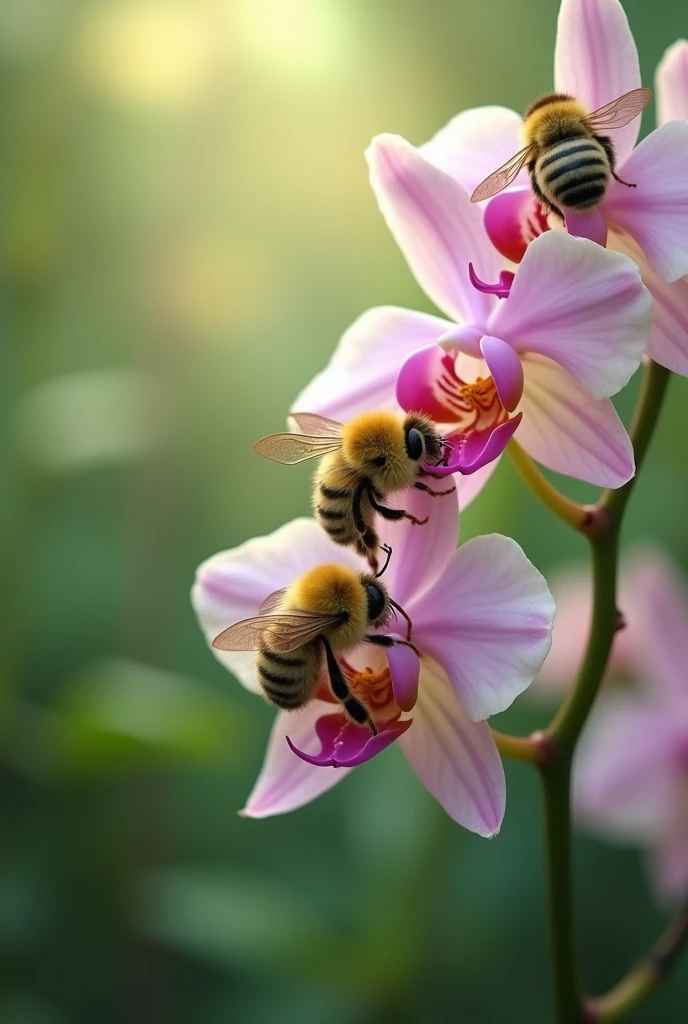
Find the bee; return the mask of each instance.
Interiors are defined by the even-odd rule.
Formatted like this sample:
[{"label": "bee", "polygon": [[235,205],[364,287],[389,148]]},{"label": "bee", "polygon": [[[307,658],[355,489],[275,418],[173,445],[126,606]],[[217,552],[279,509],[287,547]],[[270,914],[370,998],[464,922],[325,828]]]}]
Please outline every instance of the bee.
[{"label": "bee", "polygon": [[378,536],[374,524],[375,512],[388,521],[406,520],[415,525],[424,525],[428,520],[415,517],[402,509],[392,509],[382,503],[389,495],[414,487],[436,497],[455,492],[455,487],[442,491],[434,491],[417,477],[430,474],[422,466],[440,464],[446,443],[436,432],[429,418],[411,412],[403,416],[390,411],[374,411],[360,414],[345,424],[313,414],[291,414],[302,433],[280,433],[267,436],[257,442],[253,448],[264,457],[283,464],[296,464],[313,458],[324,457],[315,477],[313,495],[313,509],[318,522],[333,541],[344,546],[352,546],[369,561],[373,571],[377,571]]},{"label": "bee", "polygon": [[[377,733],[377,729],[367,708],[351,691],[336,656],[363,644],[386,648],[398,643],[416,650],[411,641],[411,622],[405,611],[390,598],[386,588],[379,578],[389,562],[392,549],[387,547],[385,567],[376,575],[359,572],[341,563],[321,564],[307,571],[286,588],[270,595],[262,605],[258,616],[246,619],[228,627],[213,640],[212,647],[224,651],[256,651],[256,666],[260,684],[267,700],[279,708],[288,711],[301,708],[316,696],[325,666],[332,693],[352,721]],[[407,621],[407,640],[370,631],[385,627],[396,609]]]},{"label": "bee", "polygon": [[640,114],[653,95],[650,89],[639,87],[591,113],[580,101],[566,94],[555,93],[544,96],[531,105],[523,119],[522,133],[526,146],[501,167],[486,178],[473,192],[470,200],[477,202],[490,198],[508,186],[527,163],[534,194],[543,205],[562,219],[564,210],[583,212],[593,209],[602,202],[612,178],[629,187],[637,187],[620,179],[615,172],[616,157],[612,140],[599,133],[623,127]]}]

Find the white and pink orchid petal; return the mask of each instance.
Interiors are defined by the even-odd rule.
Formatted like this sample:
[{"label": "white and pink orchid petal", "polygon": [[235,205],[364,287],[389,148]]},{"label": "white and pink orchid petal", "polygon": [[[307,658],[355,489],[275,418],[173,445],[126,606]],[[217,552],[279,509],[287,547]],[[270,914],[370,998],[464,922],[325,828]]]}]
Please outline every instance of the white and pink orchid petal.
[{"label": "white and pink orchid petal", "polygon": [[676,796],[673,812],[657,844],[650,853],[649,863],[656,891],[661,899],[669,903],[674,903],[684,899],[688,893],[688,782],[684,779]]},{"label": "white and pink orchid petal", "polygon": [[672,121],[657,129],[641,142],[619,170],[619,176],[625,181],[634,184],[634,189],[614,181],[609,188],[603,206],[603,212],[609,224],[626,232],[639,244],[652,268],[665,281],[672,282],[688,274],[688,176],[685,169],[688,165],[688,121]]},{"label": "white and pink orchid petal", "polygon": [[[410,487],[408,490],[386,502],[392,507],[402,508],[417,519],[429,521],[422,525],[415,525],[408,520],[384,521],[383,540],[392,547],[393,555],[384,577],[390,596],[408,612],[442,573],[456,546],[459,526],[459,506],[456,492],[436,497]],[[424,478],[424,482],[435,491],[446,490],[451,487],[452,480],[434,481],[430,478]],[[397,618],[398,626],[403,628],[404,618]]]},{"label": "white and pink orchid petal", "polygon": [[397,307],[376,307],[362,314],[342,336],[329,363],[298,396],[291,408],[315,413],[345,422],[361,412],[384,408],[399,409],[395,394],[397,375],[405,360],[416,350],[433,344],[453,325],[434,316]]},{"label": "white and pink orchid petal", "polygon": [[589,241],[573,238],[561,231],[550,231],[536,239],[528,248],[514,280],[509,298],[500,303],[490,318],[489,333],[502,338],[520,353],[533,352],[546,356],[560,364],[595,398],[613,395],[624,386],[638,367],[648,340],[651,315],[651,297],[642,283],[638,267],[623,254],[608,251]]},{"label": "white and pink orchid petal", "polygon": [[485,204],[484,217],[484,225],[491,242],[505,258],[515,263],[520,263],[530,242],[549,229],[547,214],[543,210],[529,185],[506,190],[493,197]]},{"label": "white and pink orchid petal", "polygon": [[263,818],[294,810],[308,803],[331,788],[348,774],[349,769],[313,766],[296,756],[287,744],[287,735],[302,749],[314,752],[318,750],[320,745],[316,731],[316,722],[331,712],[332,705],[316,700],[301,710],[278,713],[273,726],[263,766],[242,814],[252,818]]},{"label": "white and pink orchid petal", "polygon": [[545,580],[512,539],[498,535],[478,537],[459,547],[442,574],[415,610],[413,639],[417,646],[440,664],[446,673],[461,704],[471,719],[478,721],[505,710],[530,684],[541,667],[550,648],[555,607]]},{"label": "white and pink orchid petal", "polygon": [[652,270],[638,245],[626,234],[614,232],[610,234],[609,245],[629,256],[639,265],[643,282],[652,294],[653,304],[650,338],[646,351],[648,356],[656,362],[681,375],[688,376],[688,276],[669,285]]},{"label": "white and pink orchid petal", "polygon": [[[408,712],[413,709],[417,701],[420,669],[420,663],[417,655],[412,648],[404,645],[397,644],[386,651],[394,699],[398,707],[403,711]],[[407,639],[397,634],[389,634],[400,640]]]},{"label": "white and pink orchid petal", "polygon": [[376,756],[398,739],[412,724],[412,719],[401,721],[397,720],[374,734],[367,728],[353,723],[345,714],[334,712],[319,718],[315,727],[320,747],[319,753],[311,753],[301,749],[288,733],[286,738],[288,746],[294,755],[311,765],[322,769],[327,768],[343,769],[357,767]]},{"label": "white and pink orchid petal", "polygon": [[657,121],[660,125],[673,120],[688,120],[688,41],[680,39],[667,49],[656,71],[655,78],[655,87],[657,111]]},{"label": "white and pink orchid petal", "polygon": [[485,320],[496,299],[475,290],[469,281],[468,264],[472,261],[482,279],[493,280],[499,272],[499,256],[491,245],[483,227],[481,212],[458,182],[424,158],[412,145],[399,136],[381,135],[374,139],[366,153],[370,168],[370,179],[384,217],[419,284],[439,309],[456,320]]},{"label": "white and pink orchid petal", "polygon": [[593,399],[571,376],[550,360],[536,355],[524,357],[525,387],[520,409],[523,413],[523,420],[519,429],[518,442],[532,457],[550,469],[599,486],[616,488],[627,482],[634,474],[635,468],[632,444],[625,428],[610,399]]},{"label": "white and pink orchid petal", "polygon": [[505,810],[506,790],[503,767],[487,723],[473,723],[461,708],[441,668],[423,658],[421,683],[418,702],[415,707],[413,727],[400,739],[400,745],[412,769],[430,792],[453,819],[466,828],[484,837],[492,837],[499,831]]},{"label": "white and pink orchid petal", "polygon": [[606,693],[600,700],[584,732],[575,762],[574,783],[574,805],[578,817],[606,835],[627,840],[654,841],[665,828],[673,810],[672,806],[680,773],[679,753],[686,738],[685,728],[669,713],[634,695],[622,693]]},{"label": "white and pink orchid petal", "polygon": [[[618,0],[562,0],[559,12],[555,53],[555,91],[570,94],[581,100],[593,111],[642,85],[637,50],[624,10]],[[623,128],[614,131],[614,144],[620,162],[630,153],[637,139],[641,120],[639,116]]]},{"label": "white and pink orchid petal", "polygon": [[513,348],[501,339],[486,335],[481,339],[480,348],[496,387],[499,398],[502,404],[509,412],[513,412],[517,407],[522,397],[524,385],[524,372],[520,358]]},{"label": "white and pink orchid petal", "polygon": [[[521,147],[520,139],[521,117],[515,111],[499,106],[487,106],[466,110],[458,114],[428,142],[419,149],[423,157],[457,180],[470,195],[483,180],[513,156]],[[527,173],[524,169],[516,180],[517,183],[527,183]]]},{"label": "white and pink orchid petal", "polygon": [[[333,544],[312,519],[300,518],[288,523],[269,535],[252,539],[236,548],[222,552],[205,561],[198,569],[191,596],[193,606],[208,643],[231,624],[258,614],[263,601],[273,592],[287,585],[304,571],[321,562],[339,561],[364,570],[367,564],[342,546]],[[240,682],[250,691],[260,692],[255,670],[255,655],[251,652],[223,652],[212,648],[213,653],[222,664],[236,675]]]}]

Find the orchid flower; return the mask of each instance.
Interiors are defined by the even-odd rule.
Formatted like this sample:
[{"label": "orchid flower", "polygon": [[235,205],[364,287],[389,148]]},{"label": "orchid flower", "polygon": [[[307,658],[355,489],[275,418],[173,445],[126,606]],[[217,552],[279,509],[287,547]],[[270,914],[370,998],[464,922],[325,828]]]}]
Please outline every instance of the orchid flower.
[{"label": "orchid flower", "polygon": [[622,600],[627,600],[632,586],[636,597],[627,628],[628,638],[624,653],[625,671],[634,678],[635,687],[605,691],[585,730],[575,764],[574,787],[576,812],[581,821],[608,838],[637,843],[648,849],[651,876],[659,898],[672,901],[688,895],[688,644],[688,589],[665,558],[653,551],[638,558],[627,576]]},{"label": "orchid flower", "polygon": [[547,232],[530,245],[514,277],[501,271],[502,259],[483,228],[481,212],[458,182],[424,158],[418,150],[398,136],[376,137],[368,152],[372,183],[383,213],[416,278],[431,299],[455,322],[395,307],[369,310],[345,333],[327,369],[313,380],[292,406],[344,421],[364,409],[399,404],[404,409],[428,413],[454,444],[447,472],[480,474],[459,492],[462,507],[478,492],[514,431],[524,450],[547,467],[604,487],[619,487],[634,474],[634,460],[629,438],[609,398],[625,385],[638,366],[647,341],[652,303],[635,264],[628,258],[562,232]]},{"label": "orchid flower", "polygon": [[[681,602],[672,602],[668,596],[680,592],[666,558],[653,545],[645,544],[636,547],[627,555],[620,569],[617,600],[619,612],[619,623],[606,673],[606,682],[626,682],[639,674],[639,665],[649,676],[653,672],[655,649],[652,639],[658,625],[674,614],[672,608]],[[551,650],[530,692],[537,697],[559,697],[572,686],[581,661],[592,620],[593,585],[590,568],[576,563],[560,567],[548,580],[557,608],[557,617],[554,625]]]},{"label": "orchid flower", "polygon": [[[632,257],[641,267],[643,279],[656,301],[648,353],[652,359],[680,374],[688,375],[688,283],[683,279],[688,270],[688,124],[684,119],[688,116],[688,77],[685,54],[680,43],[668,52],[657,74],[659,127],[634,148],[640,126],[640,117],[612,133],[617,159],[617,173],[623,180],[637,185],[634,189],[612,181],[602,204],[593,212],[600,223],[588,216],[580,229],[603,244],[608,230],[607,245]],[[574,95],[594,110],[641,85],[637,49],[625,14],[618,0],[561,0],[554,60],[556,90]],[[520,148],[520,115],[506,108],[491,106],[463,111],[422,148],[423,155],[462,184],[469,192]],[[549,227],[532,193],[524,169],[511,187],[484,204],[485,227],[494,243],[507,258],[518,263],[530,242]]]},{"label": "orchid flower", "polygon": [[[243,813],[257,819],[301,807],[336,784],[353,768],[397,740],[415,773],[455,821],[485,837],[499,831],[505,807],[505,782],[501,761],[485,718],[505,709],[529,685],[549,650],[554,606],[545,581],[513,540],[497,535],[476,538],[455,550],[459,510],[456,501],[433,502],[425,492],[410,491],[406,504],[417,518],[433,513],[432,528],[417,528],[405,521],[386,524],[385,537],[395,552],[384,578],[391,597],[406,611],[413,623],[412,641],[420,653],[420,661],[409,648],[358,647],[339,660],[355,694],[365,701],[378,726],[378,736],[350,723],[323,682],[316,699],[300,710],[277,714],[263,768]],[[313,520],[297,519],[273,533],[211,558],[199,568],[191,599],[209,643],[228,624],[257,613],[266,596],[316,564],[337,561],[368,571],[367,563],[329,540]],[[259,691],[252,654],[213,652],[249,690]]]}]

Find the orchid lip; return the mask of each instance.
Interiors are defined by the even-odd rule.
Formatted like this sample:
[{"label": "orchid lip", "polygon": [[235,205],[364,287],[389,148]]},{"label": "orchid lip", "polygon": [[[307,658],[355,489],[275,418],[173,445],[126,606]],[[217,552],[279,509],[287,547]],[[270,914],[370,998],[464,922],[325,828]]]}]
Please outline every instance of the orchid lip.
[{"label": "orchid lip", "polygon": [[598,208],[586,211],[579,211],[568,209],[564,210],[566,228],[569,234],[576,237],[587,238],[605,248],[607,240],[607,225]]},{"label": "orchid lip", "polygon": [[469,262],[468,267],[470,281],[474,288],[479,291],[488,294],[493,294],[501,299],[508,298],[515,275],[513,272],[506,270],[501,271],[498,282],[494,284],[489,284],[482,281],[475,272],[472,262]]},{"label": "orchid lip", "polygon": [[518,414],[503,422],[492,429],[480,451],[471,458],[467,458],[466,453],[468,447],[466,437],[456,436],[447,438],[447,443],[452,452],[446,464],[441,466],[427,467],[428,475],[442,477],[459,473],[463,475],[470,475],[500,456],[521,422],[523,413]]},{"label": "orchid lip", "polygon": [[412,724],[412,719],[398,720],[379,730],[377,734],[373,734],[367,729],[352,722],[340,713],[321,717],[316,724],[316,732],[321,743],[321,752],[315,756],[298,749],[287,735],[286,740],[293,753],[306,762],[318,767],[350,768],[364,763],[380,753],[400,737]]}]

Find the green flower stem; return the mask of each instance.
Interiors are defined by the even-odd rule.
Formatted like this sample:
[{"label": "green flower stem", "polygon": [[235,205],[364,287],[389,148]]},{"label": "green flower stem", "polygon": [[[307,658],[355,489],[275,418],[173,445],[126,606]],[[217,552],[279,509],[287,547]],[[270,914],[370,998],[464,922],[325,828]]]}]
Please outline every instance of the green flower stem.
[{"label": "green flower stem", "polygon": [[552,484],[548,481],[529,456],[513,438],[507,446],[507,452],[513,464],[529,488],[538,499],[563,522],[577,530],[585,532],[588,527],[590,518],[590,510],[566,497]]},{"label": "green flower stem", "polygon": [[552,742],[544,732],[535,732],[529,737],[517,737],[494,729],[490,729],[499,753],[507,757],[536,765],[542,765],[552,758],[554,752]]},{"label": "green flower stem", "polygon": [[[590,541],[593,573],[593,619],[585,655],[575,686],[546,731],[554,756],[540,764],[544,798],[549,907],[557,1020],[561,1024],[579,1024],[590,1019],[584,1006],[580,985],[574,935],[571,852],[570,781],[572,759],[578,739],[592,707],[602,681],[619,621],[616,606],[616,587],[619,540],[623,515],[635,482],[635,478],[622,488],[604,493],[597,506],[587,511],[588,521],[587,533]],[[638,475],[658,419],[670,374],[666,369],[648,361],[641,393],[631,429]],[[545,504],[552,508],[552,498],[549,494]]]},{"label": "green flower stem", "polygon": [[586,1007],[590,1020],[596,1024],[606,1024],[620,1020],[644,1001],[646,997],[664,981],[680,953],[688,943],[688,903],[675,916],[661,937],[637,964],[632,967],[626,976],[603,996],[588,1001]]}]

